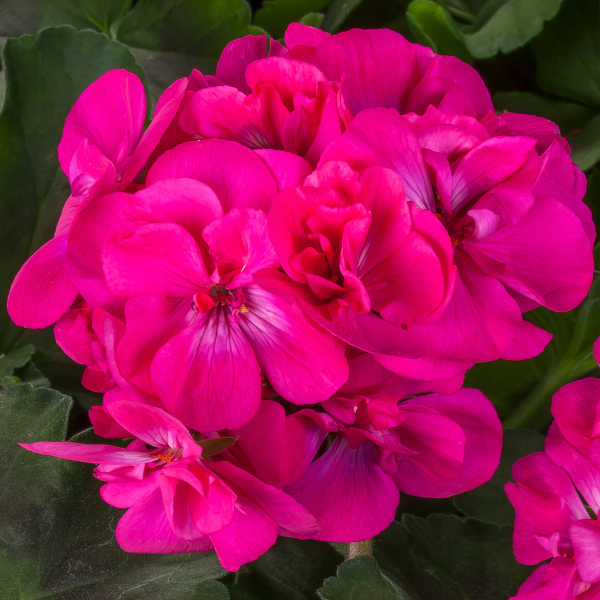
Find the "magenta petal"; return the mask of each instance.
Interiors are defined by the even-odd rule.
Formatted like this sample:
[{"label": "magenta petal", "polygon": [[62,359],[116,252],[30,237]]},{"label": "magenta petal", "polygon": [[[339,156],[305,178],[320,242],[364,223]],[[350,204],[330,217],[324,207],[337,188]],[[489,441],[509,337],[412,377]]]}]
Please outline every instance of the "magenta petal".
[{"label": "magenta petal", "polygon": [[527,321],[523,320],[521,326],[516,330],[514,338],[504,351],[501,357],[506,360],[524,360],[535,357],[541,353],[552,339],[552,335],[544,330],[533,325]]},{"label": "magenta petal", "polygon": [[239,314],[240,326],[253,349],[263,370],[274,389],[289,401],[298,404],[309,404],[325,400],[343,384],[348,373],[343,344],[327,333],[310,325],[298,307],[267,291],[255,284],[244,289],[248,312]]},{"label": "magenta petal", "polygon": [[569,536],[572,542],[575,553],[575,560],[578,573],[585,582],[590,583],[596,583],[600,581],[600,524],[597,520],[587,519],[572,522],[569,528]]},{"label": "magenta petal", "polygon": [[564,438],[559,431],[557,426],[554,422],[550,428],[545,444],[546,452],[554,462],[565,469],[570,476],[575,486],[595,513],[600,512],[600,471],[593,461],[579,452],[570,444]]},{"label": "magenta petal", "polygon": [[345,438],[339,436],[331,447],[313,463],[299,480],[286,488],[287,492],[316,516],[322,528],[321,532],[315,539],[327,541],[346,542],[366,540],[376,535],[388,526],[394,518],[399,499],[398,490],[391,477],[382,471],[379,465],[379,458],[375,445],[369,440],[356,449],[350,449]]},{"label": "magenta petal", "polygon": [[313,170],[311,165],[303,158],[295,154],[279,150],[263,149],[258,149],[254,151],[267,164],[276,183],[277,183],[278,192],[287,187],[293,187],[302,185],[303,181]]},{"label": "magenta petal", "polygon": [[26,449],[36,453],[80,462],[100,464],[130,465],[147,462],[151,462],[155,459],[149,457],[148,452],[134,452],[114,446],[99,444],[86,444],[70,442],[38,442],[27,444],[18,444]]},{"label": "magenta petal", "polygon": [[133,181],[140,172],[156,148],[167,129],[175,117],[183,100],[188,84],[187,78],[182,78],[171,84],[159,98],[152,121],[142,136],[125,169],[119,185],[119,190],[125,190],[129,183]]},{"label": "magenta petal", "polygon": [[188,232],[180,226],[172,223],[162,223],[143,226],[134,233],[111,238],[102,248],[102,257],[104,272],[109,289],[115,294],[125,297],[154,293],[172,297],[191,298],[202,289],[210,286],[210,282],[198,244]]},{"label": "magenta petal", "polygon": [[138,227],[123,216],[122,209],[128,201],[129,194],[116,193],[94,199],[77,217],[69,235],[67,254],[67,269],[69,276],[79,292],[91,306],[103,308],[116,315],[122,315],[124,300],[111,293],[107,287],[102,267],[101,250],[106,241],[113,235],[119,232],[135,231]]},{"label": "magenta petal", "polygon": [[535,139],[523,137],[494,137],[482,143],[465,155],[458,165],[453,175],[452,202],[452,210],[457,211],[471,199],[506,179],[524,165],[531,151],[535,145]]},{"label": "magenta petal", "polygon": [[106,155],[121,173],[124,160],[130,156],[138,142],[144,123],[146,112],[146,99],[143,85],[137,76],[123,69],[109,71],[94,82],[81,94],[67,117],[62,138],[58,148],[59,159],[64,173],[68,175],[70,162],[81,141],[86,138]]},{"label": "magenta petal", "polygon": [[535,453],[517,461],[513,466],[512,473],[517,485],[508,482],[505,487],[507,494],[516,511],[515,529],[513,539],[513,547],[516,559],[523,564],[535,564],[554,555],[547,546],[540,544],[538,538],[546,538],[557,532],[566,532],[571,522],[578,519],[587,519],[589,516],[566,472],[549,458],[545,453]]},{"label": "magenta petal", "polygon": [[429,352],[456,361],[477,362],[495,360],[500,357],[512,340],[522,321],[521,312],[516,302],[497,279],[488,276],[479,270],[463,252],[456,252],[456,260],[459,271],[456,280],[454,294],[443,314],[438,320],[430,324],[421,325],[416,323],[409,325],[409,330],[419,335]]},{"label": "magenta petal", "polygon": [[427,353],[422,356],[422,357],[415,359],[378,355],[374,357],[387,369],[403,377],[427,381],[439,379],[450,379],[463,374],[473,365],[473,363],[458,361],[453,361],[437,357]]},{"label": "magenta petal", "polygon": [[77,291],[71,282],[66,269],[66,247],[67,235],[52,239],[35,252],[22,267],[12,283],[8,298],[8,312],[11,318],[17,325],[35,329],[47,327],[58,320],[63,314],[67,312],[77,296]]},{"label": "magenta petal", "polygon": [[215,550],[223,567],[230,571],[237,571],[241,565],[256,559],[269,549],[276,542],[278,529],[277,523],[257,504],[241,496],[238,501],[233,521],[229,526],[209,535]]},{"label": "magenta petal", "polygon": [[586,457],[590,457],[590,449],[592,438],[597,436],[597,427],[596,423],[600,398],[600,381],[595,378],[587,378],[567,384],[560,389],[553,395],[551,410],[558,428],[565,439]]},{"label": "magenta petal", "polygon": [[196,179],[208,185],[215,193],[221,202],[225,213],[234,208],[250,208],[268,211],[272,201],[277,193],[277,185],[267,165],[253,151],[234,142],[214,139],[183,143],[164,153],[154,164],[147,175],[146,186],[162,179],[185,178]]},{"label": "magenta petal", "polygon": [[380,108],[360,112],[352,122],[345,133],[331,144],[324,152],[319,164],[332,160],[346,161],[355,169],[362,171],[369,166],[382,166],[390,168],[398,174],[404,185],[407,201],[413,201],[418,207],[434,210],[433,192],[429,175],[422,153],[415,135],[401,116],[395,110]]},{"label": "magenta petal", "polygon": [[236,496],[229,487],[201,464],[195,463],[182,468],[176,464],[166,467],[162,470],[158,480],[169,521],[174,532],[177,536],[190,540],[201,538],[205,534],[211,534],[231,524],[234,515]]},{"label": "magenta petal", "polygon": [[196,460],[201,455],[201,450],[189,433],[187,428],[178,420],[161,409],[140,402],[124,401],[116,401],[107,406],[107,410],[118,423],[137,438],[152,446],[159,448],[170,448],[174,450],[183,449],[182,459]]},{"label": "magenta petal", "polygon": [[157,352],[164,344],[185,327],[187,320],[192,313],[190,299],[175,299],[153,294],[131,298],[125,305],[125,310],[127,329],[117,349],[117,360],[119,371],[125,379],[145,392],[154,395],[155,391],[154,385],[151,380],[151,364]]},{"label": "magenta petal", "polygon": [[295,46],[305,46],[311,48],[315,48],[324,40],[331,36],[329,33],[325,32],[320,29],[294,22],[289,24],[284,34],[285,44],[288,50],[292,50]]},{"label": "magenta petal", "polygon": [[151,368],[152,380],[168,411],[187,425],[199,431],[212,431],[239,426],[250,420],[259,408],[261,389],[260,372],[253,350],[241,329],[230,316],[228,307],[219,307],[199,315],[180,333],[168,341],[157,353]]},{"label": "magenta petal", "polygon": [[135,504],[139,499],[152,492],[157,486],[157,481],[160,471],[155,471],[154,473],[148,474],[141,480],[137,481],[119,482],[110,482],[104,485],[100,489],[100,494],[103,500],[112,506],[119,508],[129,508]]},{"label": "magenta petal", "polygon": [[217,267],[220,278],[220,284],[231,289],[242,287],[251,283],[255,272],[264,268],[279,268],[279,262],[269,238],[267,228],[267,217],[264,212],[250,209],[241,210],[236,208],[230,211],[222,218],[214,221],[204,229],[203,236],[210,248],[210,253]]},{"label": "magenta petal", "polygon": [[245,74],[248,66],[253,62],[265,58],[267,51],[267,37],[264,35],[249,35],[239,39],[234,40],[227,45],[222,52],[217,64],[216,73],[216,77],[228,85],[234,86],[246,94],[251,94],[251,88],[246,82]]},{"label": "magenta petal", "polygon": [[213,549],[211,541],[207,536],[194,540],[185,540],[175,535],[168,520],[160,489],[156,487],[153,491],[141,497],[125,514],[118,523],[116,530],[116,540],[124,551],[136,553],[161,554],[196,552],[205,552]]},{"label": "magenta petal", "polygon": [[106,409],[104,406],[92,406],[88,414],[90,420],[96,434],[102,437],[109,438],[126,438],[133,437],[131,433],[118,424]]},{"label": "magenta petal", "polygon": [[406,41],[401,35],[389,30],[363,30],[355,29],[324,39],[318,46],[312,62],[324,72],[330,80],[339,81],[345,76],[343,83],[343,94],[350,112],[354,115],[365,109],[379,107],[392,108],[403,113],[409,95],[418,80],[419,74],[414,45]]},{"label": "magenta petal", "polygon": [[[430,464],[428,469],[422,469],[426,465],[415,466],[409,457],[398,465],[398,473],[393,476],[401,490],[414,495],[428,497],[448,497],[474,488],[489,480],[499,464],[502,444],[502,428],[494,407],[480,391],[472,389],[462,389],[450,396],[435,394],[423,396],[405,401],[400,404],[400,411],[403,415],[405,410],[421,407],[435,412],[454,422],[462,431],[464,438],[464,452],[460,474],[456,477],[440,480],[441,471],[435,474],[435,480],[432,476],[439,468],[435,463],[435,446],[415,459],[416,465],[429,459]],[[427,446],[429,442],[426,435],[418,442]],[[451,444],[459,441],[448,438],[445,443]],[[423,422],[426,418],[425,412],[419,416]],[[411,435],[418,434],[416,428]],[[403,430],[404,422],[399,426]],[[437,436],[432,435],[432,441]]]},{"label": "magenta petal", "polygon": [[302,539],[312,538],[320,532],[320,527],[315,517],[296,501],[281,490],[265,483],[243,470],[226,461],[222,461],[210,466],[214,471],[228,481],[243,490],[245,495],[251,498],[264,509],[275,522],[282,528],[285,535]]}]

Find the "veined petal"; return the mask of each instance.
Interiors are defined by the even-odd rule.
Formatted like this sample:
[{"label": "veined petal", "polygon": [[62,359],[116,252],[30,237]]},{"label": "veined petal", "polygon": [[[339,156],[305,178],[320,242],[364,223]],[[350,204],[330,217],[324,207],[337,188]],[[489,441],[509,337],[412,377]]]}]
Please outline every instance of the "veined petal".
[{"label": "veined petal", "polygon": [[153,382],[168,411],[188,426],[200,431],[212,431],[239,426],[250,420],[259,408],[261,390],[260,371],[252,348],[239,326],[231,317],[227,307],[217,307],[197,316],[183,331],[169,340],[158,352],[153,361],[151,371]]},{"label": "veined petal", "polygon": [[18,444],[26,449],[36,453],[81,462],[97,464],[122,465],[131,465],[141,463],[151,462],[155,459],[149,457],[148,452],[134,452],[115,446],[99,444],[86,444],[71,442],[37,442],[28,444]]}]

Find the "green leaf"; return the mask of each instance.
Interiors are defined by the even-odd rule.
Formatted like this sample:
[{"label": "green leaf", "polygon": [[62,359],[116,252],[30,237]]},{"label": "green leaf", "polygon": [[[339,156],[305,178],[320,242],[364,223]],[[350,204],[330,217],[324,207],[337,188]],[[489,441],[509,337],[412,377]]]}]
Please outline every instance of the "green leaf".
[{"label": "green leaf", "polygon": [[[76,17],[85,20],[99,30],[109,35],[111,25],[121,18],[129,8],[131,4],[131,0],[47,0],[47,2],[55,5],[67,13],[70,13]],[[70,20],[65,22],[70,24]]]},{"label": "green leaf", "polygon": [[545,22],[551,19],[557,14],[563,0],[478,0],[466,2],[459,0],[436,0],[439,4],[444,6],[448,12],[463,22],[459,26],[463,34],[467,49],[476,58],[488,58],[500,52],[508,53],[522,46],[541,32]]},{"label": "green leaf", "polygon": [[319,11],[329,4],[332,0],[265,0],[262,6],[256,13],[253,20],[253,24],[263,28],[274,38],[279,38],[283,36],[288,25],[292,22],[300,21],[301,18],[308,13],[313,13]]},{"label": "green leaf", "polygon": [[117,31],[117,38],[127,44],[149,50],[173,52],[209,58],[218,58],[225,45],[234,39],[247,35],[251,16],[250,8],[245,0],[141,0],[122,20]]},{"label": "green leaf", "polygon": [[323,30],[332,33],[338,30],[351,13],[364,1],[362,0],[333,0],[325,15],[325,18],[322,25]]},{"label": "green leaf", "polygon": [[432,48],[436,53],[456,56],[468,62],[472,61],[471,56],[465,45],[463,36],[456,26],[449,12],[439,4],[430,0],[415,0],[409,5],[406,17],[409,25],[419,42]]},{"label": "green leaf", "polygon": [[303,16],[299,21],[301,23],[308,26],[321,29],[324,19],[325,15],[323,13],[311,12]]},{"label": "green leaf", "polygon": [[[0,234],[0,251],[4,259],[0,262],[0,304],[5,308],[7,294],[11,281],[30,254],[52,236],[62,208],[70,193],[70,187],[58,164],[57,149],[66,116],[81,92],[96,79],[110,69],[124,68],[145,79],[142,71],[127,48],[116,42],[110,42],[105,35],[88,30],[78,31],[70,26],[44,29],[38,36],[28,36],[7,40],[3,53],[4,72],[6,79],[6,97],[0,117],[0,219],[3,225]],[[13,327],[7,336],[8,318],[3,307],[0,319],[0,348],[10,348],[19,332]]]},{"label": "green leaf", "polygon": [[316,592],[322,585],[324,579],[335,575],[336,568],[344,558],[328,543],[279,537],[275,545],[257,560],[250,564],[242,566],[238,573],[229,576],[225,579],[232,600],[312,600],[316,598]]},{"label": "green leaf", "polygon": [[337,570],[337,577],[326,580],[324,585],[319,591],[319,597],[325,600],[372,600],[376,598],[380,600],[412,600],[410,596],[397,587],[392,581],[381,572],[373,556],[362,556],[362,557],[344,562]]},{"label": "green leaf", "polygon": [[404,514],[401,523],[396,521],[374,540],[374,555],[382,571],[417,600],[432,600],[499,599],[511,597],[532,571],[534,567],[520,565],[515,560],[512,549],[512,527],[503,527],[471,519],[464,520],[454,515],[432,515],[426,519]]},{"label": "green leaf", "polygon": [[593,119],[586,124],[576,138],[571,141],[572,145],[572,151],[571,158],[581,170],[586,170],[592,167],[600,158],[600,114],[597,114]]},{"label": "green leaf", "polygon": [[0,354],[0,379],[7,376],[11,376],[16,369],[23,367],[31,360],[31,358],[35,351],[35,347],[30,344],[25,346],[7,354]]},{"label": "green leaf", "polygon": [[[32,388],[28,385],[17,385],[7,389],[0,389],[0,486],[3,509],[0,518],[0,584],[5,600],[106,600],[129,599],[178,600],[183,597],[193,600],[225,600],[228,595],[223,585],[206,581],[224,574],[214,553],[174,555],[142,555],[126,553],[119,548],[114,537],[114,529],[122,512],[103,503],[99,495],[100,483],[91,474],[92,466],[34,454],[18,447],[17,442],[56,441],[64,439],[71,399],[53,390]],[[75,437],[73,441],[92,442],[90,431]]]},{"label": "green leaf", "polygon": [[504,490],[504,484],[512,480],[511,474],[512,466],[518,459],[544,449],[544,436],[534,432],[525,430],[519,431],[508,430],[504,432],[502,454],[500,464],[490,481],[474,489],[454,497],[455,507],[465,515],[479,520],[498,525],[514,525],[515,512]]},{"label": "green leaf", "polygon": [[600,20],[600,5],[594,0],[565,0],[557,17],[545,26],[543,33],[534,41],[533,46],[537,59],[537,80],[540,87],[551,92],[600,110],[600,33],[598,24]]}]

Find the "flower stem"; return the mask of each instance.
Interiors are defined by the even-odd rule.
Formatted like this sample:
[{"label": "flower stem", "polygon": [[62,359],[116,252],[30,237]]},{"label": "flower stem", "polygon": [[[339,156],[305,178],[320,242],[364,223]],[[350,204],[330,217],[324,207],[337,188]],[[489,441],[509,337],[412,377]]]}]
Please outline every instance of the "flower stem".
[{"label": "flower stem", "polygon": [[371,539],[369,539],[364,541],[347,543],[346,546],[346,560],[349,560],[357,558],[361,556],[370,556],[372,553],[372,546]]}]

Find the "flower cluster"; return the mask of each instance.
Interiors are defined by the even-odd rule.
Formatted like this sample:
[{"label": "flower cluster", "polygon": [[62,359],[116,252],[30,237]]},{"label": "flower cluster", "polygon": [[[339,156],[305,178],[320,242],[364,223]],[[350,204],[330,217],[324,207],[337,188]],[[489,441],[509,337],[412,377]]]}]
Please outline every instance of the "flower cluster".
[{"label": "flower cluster", "polygon": [[105,397],[89,414],[99,436],[137,438],[126,451],[107,446],[88,449],[66,443],[29,445],[29,450],[96,463],[105,501],[128,509],[116,532],[123,549],[141,552],[217,551],[225,567],[235,569],[268,549],[277,533],[346,543],[375,536],[393,520],[400,492],[440,498],[474,488],[489,479],[500,461],[501,427],[492,405],[478,390],[460,389],[465,371],[478,361],[527,359],[541,352],[552,336],[522,319],[522,313],[540,305],[562,312],[578,306],[592,282],[595,228],[584,202],[585,178],[569,159],[569,147],[553,123],[533,116],[494,113],[489,93],[476,71],[459,60],[410,43],[395,32],[355,30],[332,36],[312,27],[292,23],[282,44],[251,35],[226,46],[213,77],[194,72],[165,90],[145,131],[146,104],[142,82],[126,70],[109,71],[84,91],[67,117],[58,155],[72,188],[53,238],[31,257],[14,280],[7,307],[15,323],[28,327],[55,326],[56,341],[71,358],[87,366],[83,385]]},{"label": "flower cluster", "polygon": [[[512,473],[516,483],[508,483],[505,487],[509,498],[516,510],[516,517],[513,543],[515,556],[520,563],[532,565],[551,558],[549,563],[539,566],[520,588],[516,597],[522,600],[592,600],[600,596],[600,524],[596,517],[600,511],[600,379],[587,378],[566,385],[553,396],[552,413],[555,418],[545,442],[545,451],[526,456],[514,464]],[[600,339],[594,346],[594,357],[600,362]]]}]

